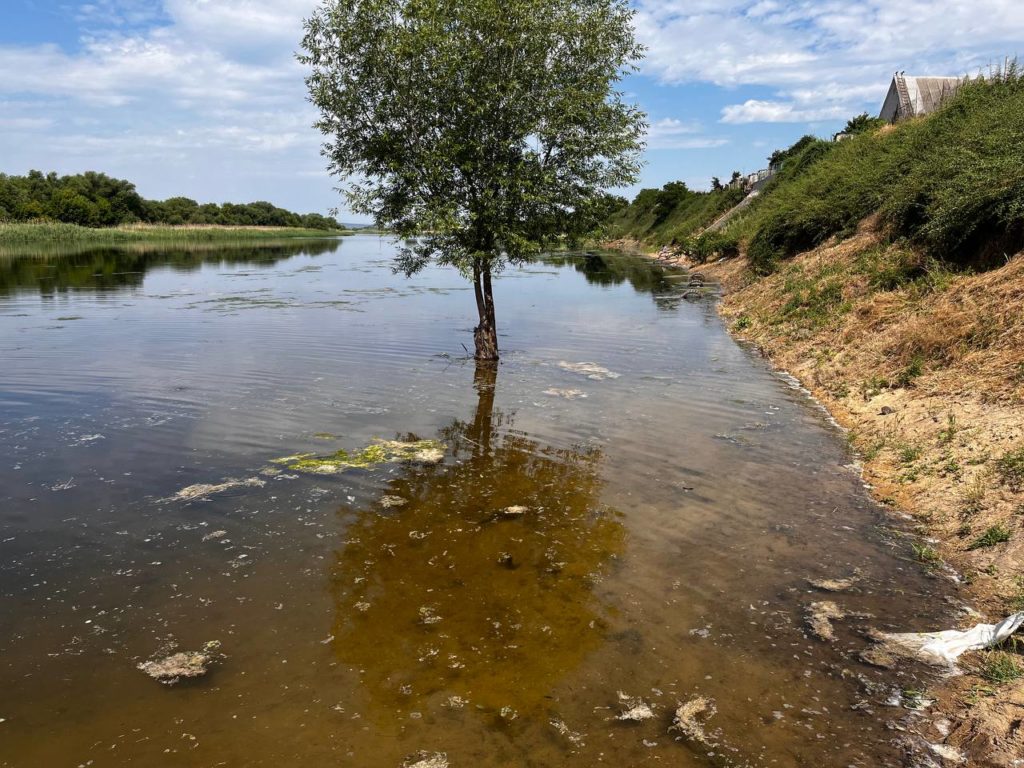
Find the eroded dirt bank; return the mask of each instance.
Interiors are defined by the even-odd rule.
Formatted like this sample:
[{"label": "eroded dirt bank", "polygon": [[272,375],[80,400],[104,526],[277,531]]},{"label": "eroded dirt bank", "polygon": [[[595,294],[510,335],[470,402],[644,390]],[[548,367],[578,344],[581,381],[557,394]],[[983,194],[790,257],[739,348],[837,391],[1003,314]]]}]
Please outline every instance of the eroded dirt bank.
[{"label": "eroded dirt bank", "polygon": [[[870,220],[851,239],[827,244],[784,263],[768,277],[754,275],[743,257],[697,266],[667,248],[651,257],[697,271],[723,289],[720,311],[735,336],[752,344],[775,365],[797,377],[846,429],[875,497],[898,513],[910,514],[921,540],[913,547],[920,564],[940,578],[956,578],[965,598],[981,615],[959,622],[997,621],[1010,612],[1024,610],[1024,254],[1006,258],[1003,267],[979,274],[954,274],[904,248],[888,244]],[[924,696],[935,700],[926,717],[915,717],[902,724],[921,737],[907,764],[923,765],[1024,766],[1024,642],[1006,648],[969,654],[961,658],[962,673]],[[641,243],[618,241],[608,247],[644,252]]]}]

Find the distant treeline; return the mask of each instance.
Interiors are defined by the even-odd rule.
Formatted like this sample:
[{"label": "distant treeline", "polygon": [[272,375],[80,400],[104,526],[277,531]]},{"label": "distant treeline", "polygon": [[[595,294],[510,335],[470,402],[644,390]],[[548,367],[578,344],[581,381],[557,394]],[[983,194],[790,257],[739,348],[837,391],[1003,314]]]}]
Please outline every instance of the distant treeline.
[{"label": "distant treeline", "polygon": [[339,230],[343,228],[335,219],[315,213],[297,214],[264,201],[241,204],[201,204],[187,197],[174,197],[163,201],[147,200],[138,194],[133,183],[95,172],[64,176],[32,170],[25,176],[0,175],[0,221],[23,221],[50,220],[92,227],[106,227],[137,223],[169,225],[210,225],[296,227],[321,230]]}]

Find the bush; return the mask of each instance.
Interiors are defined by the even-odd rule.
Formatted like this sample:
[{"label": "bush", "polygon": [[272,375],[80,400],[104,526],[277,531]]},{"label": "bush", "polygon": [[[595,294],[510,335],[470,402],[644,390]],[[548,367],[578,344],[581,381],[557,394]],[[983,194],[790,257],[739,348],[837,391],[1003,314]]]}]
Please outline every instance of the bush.
[{"label": "bush", "polygon": [[702,233],[700,236],[688,238],[683,245],[683,249],[691,259],[698,263],[702,264],[714,258],[731,258],[739,255],[739,241],[735,237],[716,231]]},{"label": "bush", "polygon": [[955,98],[932,116],[904,123],[889,131],[864,131],[846,141],[833,144],[803,140],[788,151],[777,176],[733,231],[749,241],[749,253],[755,270],[769,272],[779,261],[816,246],[833,237],[850,235],[861,220],[878,210],[894,236],[906,239],[926,255],[964,267],[988,267],[1003,263],[1004,256],[1024,248],[1024,79],[1013,64],[1003,72],[965,84]]}]

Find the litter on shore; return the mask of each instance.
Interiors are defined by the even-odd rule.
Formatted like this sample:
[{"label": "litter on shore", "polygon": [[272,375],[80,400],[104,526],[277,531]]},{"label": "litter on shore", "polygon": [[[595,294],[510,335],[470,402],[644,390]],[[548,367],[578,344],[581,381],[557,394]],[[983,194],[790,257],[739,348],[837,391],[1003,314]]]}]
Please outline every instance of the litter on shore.
[{"label": "litter on shore", "polygon": [[1009,616],[996,624],[981,623],[968,630],[949,630],[921,633],[884,633],[880,636],[886,641],[928,662],[940,664],[953,664],[959,656],[966,652],[988,648],[1003,642],[1024,625],[1024,612],[1019,612]]}]

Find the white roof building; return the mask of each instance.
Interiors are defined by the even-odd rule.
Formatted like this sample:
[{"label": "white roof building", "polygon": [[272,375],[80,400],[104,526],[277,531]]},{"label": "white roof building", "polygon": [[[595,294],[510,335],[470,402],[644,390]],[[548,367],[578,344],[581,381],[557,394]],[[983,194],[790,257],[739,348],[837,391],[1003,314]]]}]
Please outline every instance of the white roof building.
[{"label": "white roof building", "polygon": [[895,74],[880,112],[879,117],[890,122],[894,122],[912,117],[929,114],[937,109],[956,92],[967,78],[949,77],[924,77],[906,76],[902,72]]}]

